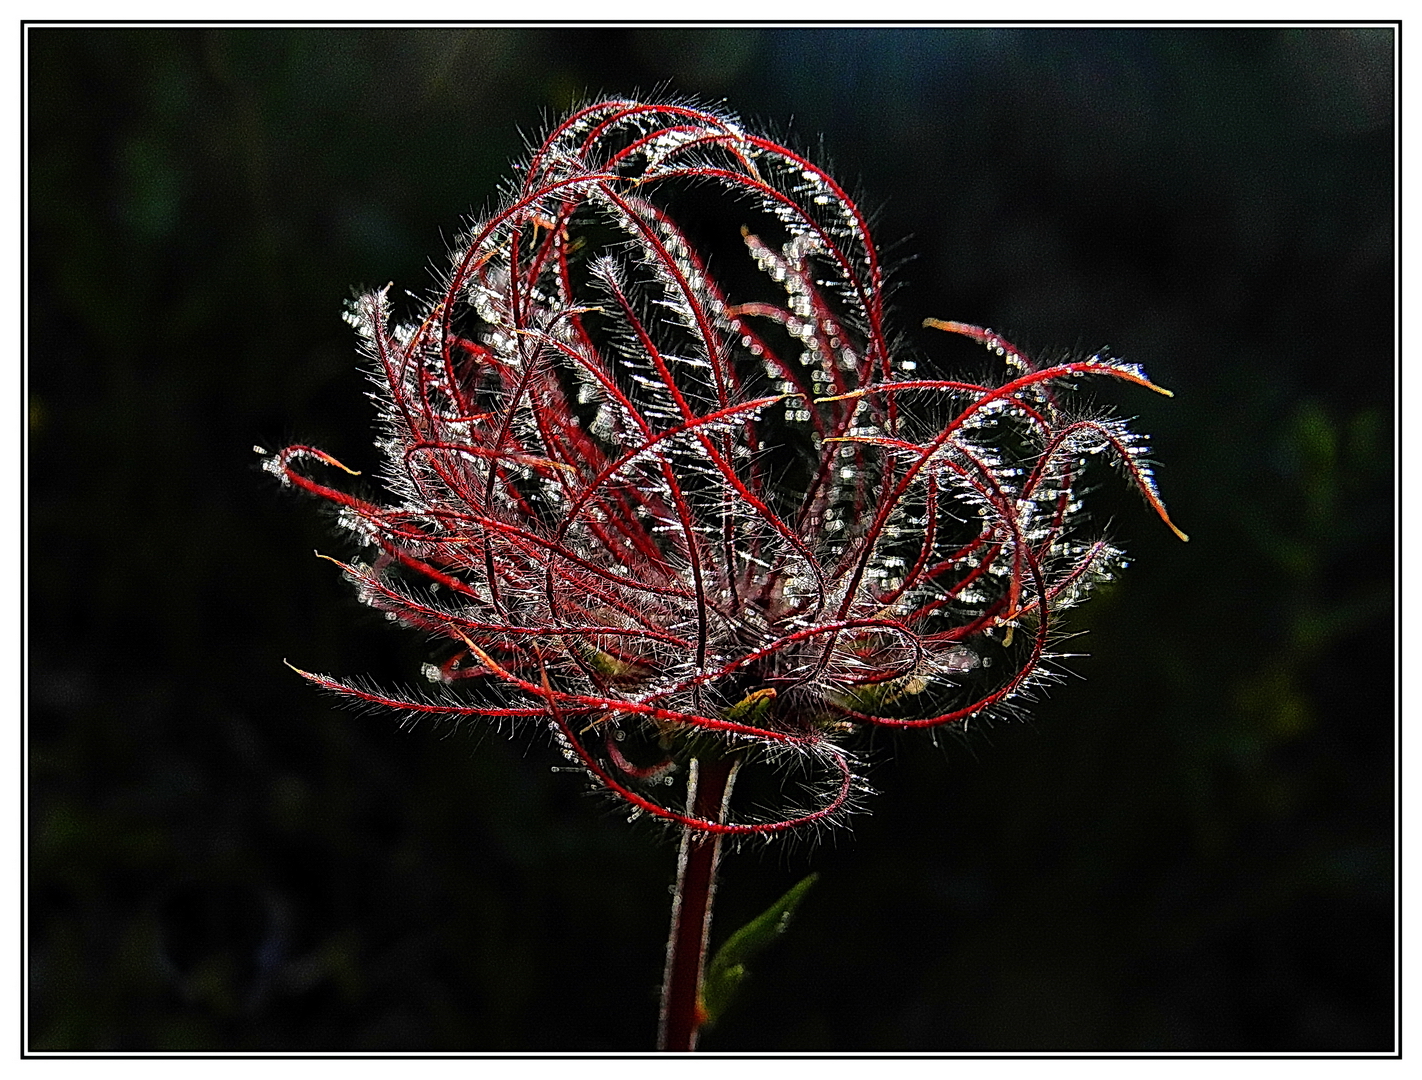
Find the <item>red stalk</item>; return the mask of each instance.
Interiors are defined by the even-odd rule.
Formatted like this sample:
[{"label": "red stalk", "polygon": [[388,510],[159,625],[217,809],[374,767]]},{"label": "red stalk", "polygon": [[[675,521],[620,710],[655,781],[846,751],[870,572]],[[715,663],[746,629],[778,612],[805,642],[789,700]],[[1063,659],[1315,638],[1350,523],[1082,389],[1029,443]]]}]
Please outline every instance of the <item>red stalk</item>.
[{"label": "red stalk", "polygon": [[[695,1050],[697,1035],[704,1020],[701,992],[721,843],[720,834],[706,834],[683,829],[667,953],[657,1045],[659,1050],[686,1051]],[[722,822],[738,762],[737,758],[693,759],[688,784],[687,815]]]}]

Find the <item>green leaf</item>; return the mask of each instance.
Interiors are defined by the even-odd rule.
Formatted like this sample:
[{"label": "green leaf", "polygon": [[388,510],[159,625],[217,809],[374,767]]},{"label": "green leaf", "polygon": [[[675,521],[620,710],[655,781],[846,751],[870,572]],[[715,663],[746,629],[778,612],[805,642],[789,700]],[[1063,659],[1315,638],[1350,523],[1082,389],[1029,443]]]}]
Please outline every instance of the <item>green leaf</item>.
[{"label": "green leaf", "polygon": [[788,927],[801,900],[818,879],[818,873],[811,873],[795,885],[761,914],[742,927],[724,943],[708,964],[702,987],[702,1006],[708,1026],[722,1016],[747,972],[745,963],[776,940]]},{"label": "green leaf", "polygon": [[742,700],[725,711],[724,718],[737,723],[755,724],[763,720],[775,698],[777,691],[773,688],[763,688],[748,693]]}]

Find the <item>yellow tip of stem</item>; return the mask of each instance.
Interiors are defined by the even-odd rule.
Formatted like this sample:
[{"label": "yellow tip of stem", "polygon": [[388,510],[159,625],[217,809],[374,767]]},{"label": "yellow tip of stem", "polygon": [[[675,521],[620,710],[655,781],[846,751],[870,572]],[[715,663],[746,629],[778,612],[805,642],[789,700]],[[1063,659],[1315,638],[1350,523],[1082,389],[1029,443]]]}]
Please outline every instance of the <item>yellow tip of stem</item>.
[{"label": "yellow tip of stem", "polygon": [[468,636],[460,630],[455,630],[456,634],[464,643],[471,652],[475,656],[491,671],[499,675],[508,674],[484,650],[470,640]]},{"label": "yellow tip of stem", "polygon": [[316,451],[317,456],[326,463],[340,469],[353,476],[357,476],[361,475],[360,471],[349,468],[332,456],[322,451]]},{"label": "yellow tip of stem", "polygon": [[1167,526],[1182,542],[1189,542],[1189,536],[1176,526],[1171,520],[1162,503],[1153,499],[1152,502],[1160,518]]}]

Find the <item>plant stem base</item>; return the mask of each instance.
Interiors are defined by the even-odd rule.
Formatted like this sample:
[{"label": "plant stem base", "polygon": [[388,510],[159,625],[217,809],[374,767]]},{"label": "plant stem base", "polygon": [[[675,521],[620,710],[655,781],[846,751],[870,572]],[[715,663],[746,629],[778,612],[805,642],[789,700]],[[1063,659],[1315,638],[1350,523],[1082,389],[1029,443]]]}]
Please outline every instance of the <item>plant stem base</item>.
[{"label": "plant stem base", "polygon": [[[700,999],[721,843],[719,834],[696,834],[689,830],[683,830],[666,963],[657,1046],[659,1050],[694,1051],[698,1032],[705,1018]],[[735,758],[693,760],[688,783],[688,813],[706,820],[722,822],[738,762]]]}]

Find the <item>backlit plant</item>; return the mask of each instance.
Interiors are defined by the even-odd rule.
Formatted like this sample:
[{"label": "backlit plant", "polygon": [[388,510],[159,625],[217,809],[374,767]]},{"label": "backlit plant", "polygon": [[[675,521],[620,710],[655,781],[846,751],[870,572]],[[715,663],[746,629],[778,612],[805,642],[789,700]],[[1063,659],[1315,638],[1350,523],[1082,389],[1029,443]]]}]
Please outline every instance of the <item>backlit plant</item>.
[{"label": "backlit plant", "polygon": [[701,973],[720,839],[762,839],[837,826],[869,792],[855,750],[866,728],[939,728],[1018,709],[1051,677],[1061,614],[1123,566],[1121,551],[1092,530],[1083,502],[1109,462],[1167,523],[1140,437],[1119,420],[1078,405],[1082,384],[1106,378],[1156,390],[1137,367],[1102,356],[1042,365],[990,330],[929,319],[926,325],[978,340],[999,369],[990,380],[936,378],[886,325],[884,272],[863,213],[828,173],[796,152],[749,132],[730,114],[677,105],[608,100],[573,112],[536,148],[497,212],[474,223],[455,245],[448,273],[410,316],[395,317],[388,287],[357,299],[349,309],[378,389],[382,495],[354,494],[313,477],[312,466],[346,467],[313,446],[289,445],[266,462],[283,481],[327,500],[367,557],[339,564],[363,601],[437,640],[429,693],[409,695],[302,671],[309,680],[354,702],[423,717],[542,725],[574,768],[633,815],[666,823],[683,838],[660,1037],[665,1048],[690,1049],[707,1012]]}]

